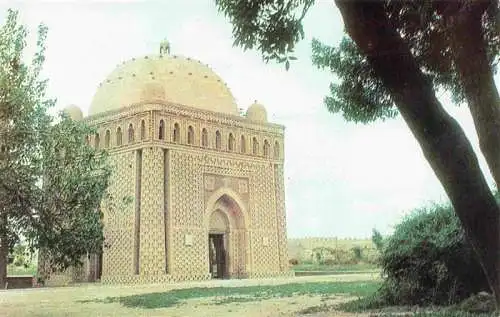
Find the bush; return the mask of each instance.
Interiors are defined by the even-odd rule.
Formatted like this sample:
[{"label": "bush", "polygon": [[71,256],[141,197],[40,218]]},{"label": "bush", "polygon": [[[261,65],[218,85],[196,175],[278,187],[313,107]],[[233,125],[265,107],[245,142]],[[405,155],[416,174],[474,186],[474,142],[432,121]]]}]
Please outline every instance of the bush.
[{"label": "bush", "polygon": [[377,250],[380,252],[383,250],[383,238],[381,234],[378,230],[374,229],[373,228],[372,237],[371,239]]},{"label": "bush", "polygon": [[333,259],[327,259],[321,262],[323,263],[320,264],[328,266],[333,266],[339,264]]},{"label": "bush", "polygon": [[356,246],[351,249],[353,253],[354,259],[356,262],[360,262],[363,258],[363,251],[361,247],[357,246]]},{"label": "bush", "polygon": [[378,251],[374,250],[369,250],[368,252],[364,252],[363,257],[363,262],[376,265],[379,266],[380,264],[380,255]]},{"label": "bush", "polygon": [[451,311],[462,311],[474,314],[489,313],[494,312],[496,307],[495,306],[495,300],[493,296],[489,294],[485,293],[480,293],[473,296],[458,304],[454,307],[452,307]]},{"label": "bush", "polygon": [[22,244],[17,244],[12,248],[12,252],[9,254],[8,259],[8,264],[11,264],[17,267],[21,267],[28,268],[32,263],[32,255],[29,250],[27,246]]},{"label": "bush", "polygon": [[289,260],[289,264],[292,265],[298,265],[299,263],[299,261],[297,259],[293,259],[293,258]]},{"label": "bush", "polygon": [[378,294],[388,305],[441,304],[450,304],[458,302],[476,293],[489,290],[485,277],[470,245],[466,240],[464,232],[452,208],[447,205],[436,205],[429,209],[418,210],[407,217],[396,227],[393,235],[385,239],[380,259],[380,263],[386,278]]}]

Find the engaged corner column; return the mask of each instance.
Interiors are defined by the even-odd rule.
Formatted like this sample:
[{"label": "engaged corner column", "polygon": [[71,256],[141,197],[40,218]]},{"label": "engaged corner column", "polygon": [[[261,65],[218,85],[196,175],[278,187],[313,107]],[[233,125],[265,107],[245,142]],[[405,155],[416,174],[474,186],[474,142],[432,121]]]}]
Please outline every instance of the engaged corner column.
[{"label": "engaged corner column", "polygon": [[165,246],[165,209],[164,200],[165,196],[164,191],[164,150],[157,147],[149,147],[138,150],[137,160],[142,162],[138,164],[139,189],[137,193],[139,198],[137,204],[136,211],[139,221],[138,243],[137,254],[138,254],[136,266],[137,274],[148,276],[165,274],[166,267]]}]

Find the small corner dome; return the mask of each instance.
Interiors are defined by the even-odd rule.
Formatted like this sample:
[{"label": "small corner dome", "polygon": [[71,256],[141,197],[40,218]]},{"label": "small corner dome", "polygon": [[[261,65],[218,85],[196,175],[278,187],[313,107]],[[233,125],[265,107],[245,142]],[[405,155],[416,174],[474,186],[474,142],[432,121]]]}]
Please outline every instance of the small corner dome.
[{"label": "small corner dome", "polygon": [[262,122],[267,122],[267,112],[264,106],[263,105],[256,102],[255,102],[247,109],[246,116],[248,120]]},{"label": "small corner dome", "polygon": [[64,113],[69,116],[72,120],[79,121],[83,119],[83,114],[81,110],[78,106],[74,105],[67,105],[63,110]]}]

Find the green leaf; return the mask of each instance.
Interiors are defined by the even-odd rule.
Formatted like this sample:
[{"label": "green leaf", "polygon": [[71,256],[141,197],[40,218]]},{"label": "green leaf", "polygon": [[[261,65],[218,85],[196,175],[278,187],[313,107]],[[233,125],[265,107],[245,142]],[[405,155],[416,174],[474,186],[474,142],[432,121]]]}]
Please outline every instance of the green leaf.
[{"label": "green leaf", "polygon": [[[54,104],[54,100],[47,98],[45,92],[47,81],[40,77],[43,64],[47,31],[45,26],[39,27],[36,51],[30,63],[25,63],[24,52],[26,45],[26,28],[18,23],[18,15],[16,11],[9,10],[4,25],[0,27],[0,145],[4,145],[0,154],[0,229],[0,236],[6,236],[10,251],[15,252],[14,246],[23,239],[27,241],[30,250],[41,249],[49,263],[55,268],[63,269],[71,265],[80,265],[82,256],[101,250],[104,238],[100,207],[108,197],[108,189],[111,172],[106,153],[97,151],[85,143],[85,136],[93,133],[93,129],[82,122],[76,122],[65,116],[54,118],[47,112]],[[21,264],[24,260],[18,255],[16,263]]]}]

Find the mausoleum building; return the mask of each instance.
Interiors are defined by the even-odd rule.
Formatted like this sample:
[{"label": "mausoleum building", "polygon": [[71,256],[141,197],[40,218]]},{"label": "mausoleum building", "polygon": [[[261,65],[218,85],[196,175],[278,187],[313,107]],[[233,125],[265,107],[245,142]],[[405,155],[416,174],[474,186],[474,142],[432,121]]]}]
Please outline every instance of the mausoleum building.
[{"label": "mausoleum building", "polygon": [[239,111],[234,98],[226,84],[210,67],[195,59],[169,54],[169,47],[164,45],[160,54],[133,58],[119,65],[99,86],[90,106],[88,116],[84,118],[80,109],[72,106],[65,109],[73,119],[84,120],[97,129],[97,133],[87,138],[91,145],[108,150],[114,168],[110,190],[113,197],[130,197],[132,202],[110,213],[103,203],[105,244],[102,255],[90,255],[84,267],[72,275],[71,279],[96,280],[112,283],[164,282],[218,278],[253,278],[287,276],[292,274],[288,267],[284,187],[284,126],[268,122],[265,106],[257,103],[250,105],[244,114]]}]

